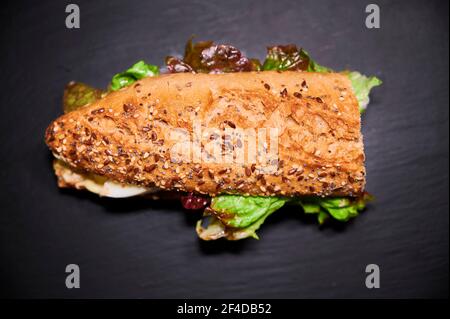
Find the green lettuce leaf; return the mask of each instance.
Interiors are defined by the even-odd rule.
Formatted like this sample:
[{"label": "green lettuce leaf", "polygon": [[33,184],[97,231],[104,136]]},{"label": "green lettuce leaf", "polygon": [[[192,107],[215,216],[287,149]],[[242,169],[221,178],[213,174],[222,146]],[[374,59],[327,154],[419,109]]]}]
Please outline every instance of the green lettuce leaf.
[{"label": "green lettuce leaf", "polygon": [[345,72],[350,80],[351,81],[354,92],[359,104],[360,112],[363,113],[366,109],[370,101],[369,96],[371,89],[382,84],[381,80],[374,76],[368,77],[356,71],[352,71],[350,72]]},{"label": "green lettuce leaf", "polygon": [[321,225],[325,223],[325,221],[329,219],[330,215],[322,208],[320,204],[314,201],[310,201],[297,199],[290,203],[295,204],[301,206],[305,214],[317,214],[317,218],[319,225]]},{"label": "green lettuce leaf", "polygon": [[124,72],[114,75],[111,82],[110,87],[112,91],[116,91],[133,83],[138,80],[148,76],[155,76],[159,74],[159,70],[158,66],[147,64],[143,61],[139,61],[131,67]]},{"label": "green lettuce leaf", "polygon": [[222,195],[213,198],[211,204],[211,209],[218,214],[215,215],[227,226],[238,228],[244,228],[252,224],[264,216],[272,213],[282,207],[287,200],[283,198],[273,197],[243,196],[237,195]]},{"label": "green lettuce leaf", "polygon": [[272,46],[267,48],[267,55],[262,67],[262,70],[277,70],[281,71],[290,70],[299,70],[306,71],[310,63],[309,56],[305,55],[303,51],[298,49],[296,45],[291,44],[289,45],[282,45]]},{"label": "green lettuce leaf", "polygon": [[264,222],[266,218],[286,204],[297,205],[301,206],[303,210],[306,214],[316,214],[318,222],[321,225],[331,218],[344,222],[357,216],[365,207],[368,202],[372,200],[372,196],[367,193],[356,199],[345,197],[333,197],[325,198],[315,197],[293,198],[263,197],[232,195],[220,195],[212,199],[211,207],[205,210],[203,218],[197,222],[196,231],[200,238],[204,240],[214,240],[220,238],[225,238],[229,240],[237,240],[252,237],[259,240],[259,238],[256,232]]},{"label": "green lettuce leaf", "polygon": [[197,224],[196,230],[200,238],[207,240],[212,240],[224,237],[230,240],[237,240],[249,237],[259,239],[256,232],[268,216],[283,206],[289,200],[284,198],[230,195],[223,195],[212,198],[211,207],[205,211],[203,218]]},{"label": "green lettuce leaf", "polygon": [[317,63],[313,60],[305,50],[301,48],[300,49],[295,45],[291,44],[289,45],[280,45],[276,46],[268,47],[267,51],[267,55],[262,67],[262,70],[276,70],[280,71],[293,70],[297,70],[311,72],[333,72],[333,70]]},{"label": "green lettuce leaf", "polygon": [[83,106],[93,102],[98,99],[100,99],[105,92],[101,90],[79,82],[71,82],[66,85],[64,90],[63,101],[63,106],[64,114],[75,110]]},{"label": "green lettuce leaf", "polygon": [[255,239],[259,239],[259,237],[256,233],[256,230],[258,230],[268,216],[274,212],[269,212],[265,214],[252,224],[246,227],[242,228],[240,228],[232,229],[228,236],[228,237],[234,239],[232,240],[237,240],[246,238],[251,237]]},{"label": "green lettuce leaf", "polygon": [[310,57],[308,53],[303,49],[301,49],[301,51],[302,55],[308,58],[309,62],[306,72],[317,72],[322,73],[333,72],[333,70],[332,69],[321,65],[316,62],[312,59]]},{"label": "green lettuce leaf", "polygon": [[318,213],[317,218],[319,225],[323,225],[330,217],[330,215],[326,212],[322,210]]},{"label": "green lettuce leaf", "polygon": [[305,213],[316,213],[320,225],[330,216],[339,221],[345,222],[359,215],[357,214],[365,208],[367,203],[374,199],[369,193],[364,193],[363,195],[355,199],[347,197],[328,197],[324,198],[316,197],[310,197],[296,200],[295,203],[301,206]]}]

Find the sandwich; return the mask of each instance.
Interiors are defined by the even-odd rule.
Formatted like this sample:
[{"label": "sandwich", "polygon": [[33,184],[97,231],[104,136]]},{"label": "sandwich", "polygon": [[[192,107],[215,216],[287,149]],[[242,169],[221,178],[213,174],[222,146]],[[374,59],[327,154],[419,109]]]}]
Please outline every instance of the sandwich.
[{"label": "sandwich", "polygon": [[265,62],[247,58],[241,51],[230,45],[218,45],[208,41],[194,43],[189,39],[183,57],[167,56],[164,69],[140,61],[125,71],[114,76],[107,90],[100,90],[78,82],[71,82],[66,87],[63,100],[64,114],[51,123],[45,132],[45,140],[55,158],[53,165],[59,187],[84,189],[102,196],[118,198],[144,196],[150,199],[179,198],[185,209],[199,211],[202,215],[196,226],[197,235],[203,240],[258,238],[256,233],[267,217],[285,205],[316,217],[320,225],[331,219],[343,222],[350,220],[363,210],[371,197],[365,190],[366,177],[360,115],[368,106],[370,89],[382,83],[379,79],[351,71],[335,72],[314,62],[307,52],[292,45],[269,47]]}]

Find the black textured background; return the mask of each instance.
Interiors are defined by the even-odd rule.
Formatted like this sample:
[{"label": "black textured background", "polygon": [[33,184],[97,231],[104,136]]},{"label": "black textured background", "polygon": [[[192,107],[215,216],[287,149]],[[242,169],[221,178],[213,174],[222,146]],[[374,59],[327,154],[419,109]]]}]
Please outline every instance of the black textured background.
[{"label": "black textured background", "polygon": [[[173,297],[177,298],[254,297],[279,297],[298,298],[331,297],[347,298],[448,297],[449,201],[449,180],[448,1],[375,1],[381,7],[381,30],[368,30],[364,26],[366,1],[165,1],[75,1],[81,8],[81,30],[65,29],[65,1],[14,2],[2,3],[0,21],[1,47],[0,142],[0,290],[3,297]],[[266,45],[293,42],[306,48],[319,63],[338,69],[348,68],[379,76],[385,83],[372,94],[372,102],[363,120],[368,174],[368,189],[377,199],[366,212],[345,227],[331,227],[321,230],[298,212],[286,210],[273,214],[259,232],[261,239],[236,242],[199,242],[194,231],[196,217],[183,212],[178,203],[155,203],[150,201],[101,199],[87,193],[58,190],[50,164],[50,155],[42,140],[46,126],[60,114],[63,87],[70,79],[105,87],[113,74],[123,70],[139,59],[161,65],[166,54],[182,53],[185,41],[192,33],[199,38],[231,43],[244,50],[249,56],[263,58]],[[381,289],[371,291],[365,287],[365,265],[375,263],[381,267]],[[79,263],[81,270],[81,289],[65,289],[65,265]]]}]

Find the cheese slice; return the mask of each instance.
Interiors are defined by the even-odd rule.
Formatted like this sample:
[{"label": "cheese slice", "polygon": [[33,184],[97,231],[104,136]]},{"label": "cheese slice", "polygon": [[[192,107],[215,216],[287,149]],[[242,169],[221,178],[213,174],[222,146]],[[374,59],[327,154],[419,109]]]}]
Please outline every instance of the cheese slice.
[{"label": "cheese slice", "polygon": [[137,196],[152,193],[159,191],[159,188],[148,188],[135,185],[117,183],[102,176],[80,171],[76,171],[64,162],[62,160],[56,159],[53,164],[53,167],[58,178],[58,184],[60,187],[64,187],[80,189],[85,189],[93,193],[95,193],[101,196],[115,198],[123,198]]}]

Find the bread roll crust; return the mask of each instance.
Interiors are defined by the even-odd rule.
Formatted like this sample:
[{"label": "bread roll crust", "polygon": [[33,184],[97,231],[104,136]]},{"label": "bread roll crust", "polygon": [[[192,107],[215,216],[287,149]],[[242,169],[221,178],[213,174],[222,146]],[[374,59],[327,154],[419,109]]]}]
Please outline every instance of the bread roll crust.
[{"label": "bread roll crust", "polygon": [[[220,74],[172,74],[146,78],[135,83],[131,86],[109,94],[102,99],[58,118],[46,130],[46,143],[55,155],[73,167],[104,176],[119,182],[164,189],[208,194],[213,196],[222,193],[269,196],[356,196],[363,192],[365,183],[364,155],[358,104],[347,77],[341,74],[333,73],[285,72],[266,71]],[[208,146],[221,144],[223,154],[229,155],[241,148],[246,149],[251,145],[247,135],[236,137],[234,133],[241,129],[249,131],[276,129],[278,133],[277,137],[278,147],[277,157],[264,162],[249,160],[229,162],[206,160],[191,150],[189,159],[174,162],[173,151],[180,142],[176,137],[178,132],[189,141],[200,147],[202,151],[208,151]],[[264,149],[270,148],[271,142],[263,145]]]}]

